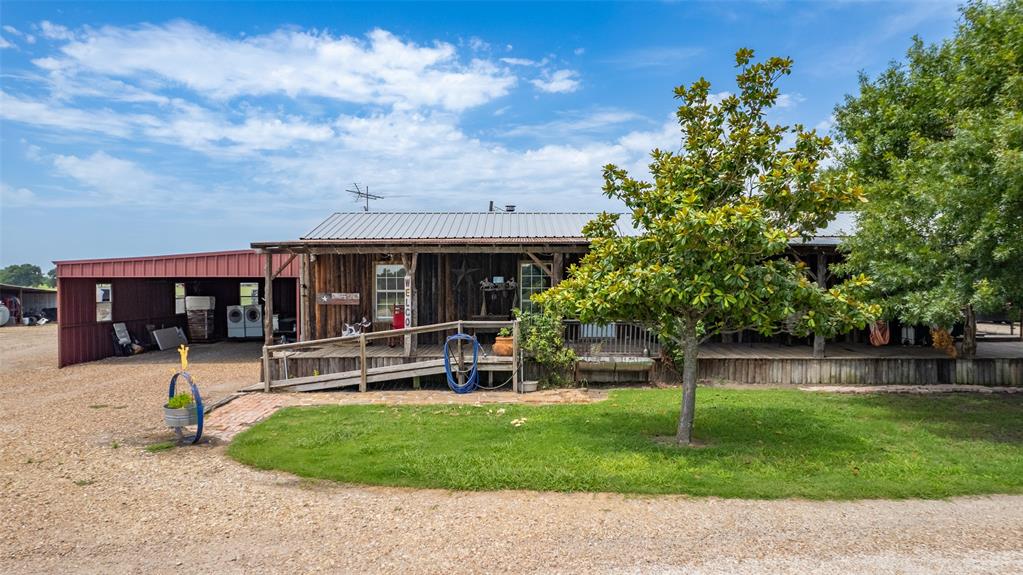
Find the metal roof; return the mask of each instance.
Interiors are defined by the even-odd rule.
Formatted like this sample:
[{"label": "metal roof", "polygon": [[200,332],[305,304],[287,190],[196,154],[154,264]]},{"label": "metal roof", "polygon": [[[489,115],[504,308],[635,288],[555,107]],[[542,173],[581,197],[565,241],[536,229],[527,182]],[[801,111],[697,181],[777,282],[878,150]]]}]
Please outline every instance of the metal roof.
[{"label": "metal roof", "polygon": [[419,241],[441,243],[449,240],[463,243],[478,241],[489,243],[527,243],[531,241],[586,242],[581,230],[598,213],[564,212],[352,212],[333,214],[313,230],[301,237],[302,240],[360,243],[378,241]]},{"label": "metal roof", "polygon": [[[155,256],[55,261],[58,278],[240,278],[259,278],[264,276],[265,260],[256,250],[234,250],[228,251],[189,253]],[[282,271],[279,277],[299,277],[299,261],[295,258]],[[286,262],[285,255],[274,255],[273,264],[275,271]]]},{"label": "metal roof", "polygon": [[806,241],[797,240],[793,242],[794,244],[827,246],[836,246],[840,244],[844,238],[854,235],[857,230],[857,214],[854,212],[839,212],[833,220],[823,228],[817,230],[812,238]]},{"label": "metal roof", "polygon": [[0,290],[12,292],[17,291],[21,291],[24,293],[56,293],[56,288],[47,288],[32,286],[21,286],[13,284],[4,284],[0,283]]}]

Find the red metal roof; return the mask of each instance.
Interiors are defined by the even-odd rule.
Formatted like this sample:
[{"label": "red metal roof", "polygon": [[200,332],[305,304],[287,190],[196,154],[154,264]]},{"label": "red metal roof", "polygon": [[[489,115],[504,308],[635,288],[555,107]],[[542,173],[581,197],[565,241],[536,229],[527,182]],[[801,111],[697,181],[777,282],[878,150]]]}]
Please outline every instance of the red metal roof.
[{"label": "red metal roof", "polygon": [[[58,278],[95,278],[99,279],[120,278],[259,278],[264,276],[264,256],[253,250],[237,250],[233,251],[208,252],[139,257],[55,261]],[[299,260],[295,257],[278,277],[299,277]],[[289,258],[286,254],[272,255],[274,272]]]}]

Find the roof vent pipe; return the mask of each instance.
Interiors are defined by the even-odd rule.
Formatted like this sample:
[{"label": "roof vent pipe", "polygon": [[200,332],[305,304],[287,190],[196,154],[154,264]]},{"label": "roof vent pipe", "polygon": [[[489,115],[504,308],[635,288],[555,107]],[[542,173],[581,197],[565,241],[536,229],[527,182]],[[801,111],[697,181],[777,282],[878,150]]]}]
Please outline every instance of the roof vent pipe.
[{"label": "roof vent pipe", "polygon": [[506,205],[505,207],[505,211],[508,212],[514,212],[515,210],[515,205]]},{"label": "roof vent pipe", "polygon": [[494,202],[492,199],[489,203],[489,207],[488,212],[493,212],[495,211],[495,207]]}]

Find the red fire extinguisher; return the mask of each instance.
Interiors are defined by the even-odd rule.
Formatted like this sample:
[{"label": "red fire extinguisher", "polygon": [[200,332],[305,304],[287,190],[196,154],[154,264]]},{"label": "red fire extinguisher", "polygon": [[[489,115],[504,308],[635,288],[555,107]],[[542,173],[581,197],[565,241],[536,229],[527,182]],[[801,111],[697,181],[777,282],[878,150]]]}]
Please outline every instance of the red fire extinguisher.
[{"label": "red fire extinguisher", "polygon": [[[404,306],[400,304],[396,304],[393,306],[392,321],[392,329],[403,329],[405,326],[405,317]],[[397,338],[389,338],[389,347],[395,347]]]}]

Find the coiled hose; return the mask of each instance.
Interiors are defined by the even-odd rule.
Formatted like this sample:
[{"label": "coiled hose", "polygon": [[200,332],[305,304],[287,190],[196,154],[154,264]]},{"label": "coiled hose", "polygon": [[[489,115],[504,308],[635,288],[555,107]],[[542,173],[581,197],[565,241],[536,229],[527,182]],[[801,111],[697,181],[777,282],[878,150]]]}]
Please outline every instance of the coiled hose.
[{"label": "coiled hose", "polygon": [[[448,337],[445,342],[444,347],[444,363],[447,380],[449,386],[455,393],[462,394],[471,392],[477,388],[479,381],[479,375],[477,364],[480,348],[478,340],[474,337],[467,334],[460,333]],[[453,372],[450,359],[449,348],[449,344],[454,340],[458,340],[471,341],[473,345],[473,356],[471,366],[467,372],[467,377],[464,384],[459,384]]]}]

